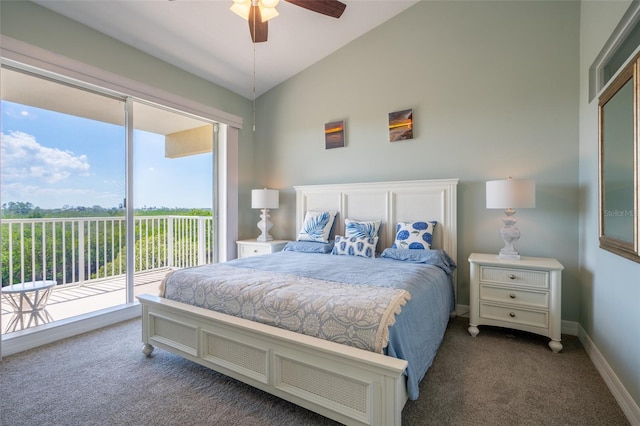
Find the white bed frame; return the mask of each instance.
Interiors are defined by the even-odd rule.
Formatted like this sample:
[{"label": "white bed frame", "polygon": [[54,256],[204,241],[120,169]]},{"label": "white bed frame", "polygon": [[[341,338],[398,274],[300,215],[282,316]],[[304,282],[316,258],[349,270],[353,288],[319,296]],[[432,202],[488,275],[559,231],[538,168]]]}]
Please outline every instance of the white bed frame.
[{"label": "white bed frame", "polygon": [[[174,353],[346,425],[401,425],[401,411],[407,399],[406,383],[403,373],[407,365],[406,361],[331,342],[150,295],[141,295],[143,354],[150,356],[155,346]],[[296,229],[300,229],[306,210],[337,210],[338,214],[333,234],[344,235],[344,219],[370,220],[381,219],[379,250],[393,245],[396,221],[437,220],[433,248],[443,248],[456,262],[457,250],[457,179],[432,180],[301,186],[296,186]]]}]

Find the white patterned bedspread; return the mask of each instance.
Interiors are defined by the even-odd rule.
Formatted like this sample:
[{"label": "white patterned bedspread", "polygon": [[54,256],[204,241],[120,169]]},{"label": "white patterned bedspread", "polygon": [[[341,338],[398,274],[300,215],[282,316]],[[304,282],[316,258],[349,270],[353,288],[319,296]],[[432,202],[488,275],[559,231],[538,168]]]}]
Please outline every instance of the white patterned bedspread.
[{"label": "white patterned bedspread", "polygon": [[181,302],[339,343],[379,353],[387,346],[389,339],[389,327],[395,323],[395,317],[411,297],[407,290],[366,285],[356,285],[276,272],[264,271],[221,264],[216,264],[171,272],[163,281],[164,297]]}]

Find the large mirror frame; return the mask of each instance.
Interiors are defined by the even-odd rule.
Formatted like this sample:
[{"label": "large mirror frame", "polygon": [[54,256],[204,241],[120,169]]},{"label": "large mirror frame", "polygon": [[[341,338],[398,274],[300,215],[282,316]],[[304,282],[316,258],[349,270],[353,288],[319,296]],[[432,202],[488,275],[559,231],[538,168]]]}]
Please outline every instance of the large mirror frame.
[{"label": "large mirror frame", "polygon": [[640,262],[639,239],[639,200],[638,165],[639,161],[638,134],[640,90],[639,74],[640,70],[640,55],[637,55],[616,77],[603,92],[599,99],[599,234],[600,247],[636,262]]}]

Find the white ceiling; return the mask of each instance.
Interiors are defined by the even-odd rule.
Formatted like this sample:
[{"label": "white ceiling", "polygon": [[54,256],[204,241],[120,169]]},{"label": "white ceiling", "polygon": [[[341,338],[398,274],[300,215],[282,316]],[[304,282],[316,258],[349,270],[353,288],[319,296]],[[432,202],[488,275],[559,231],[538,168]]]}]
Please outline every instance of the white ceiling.
[{"label": "white ceiling", "polygon": [[277,7],[280,15],[269,21],[269,41],[252,45],[247,22],[231,11],[232,0],[76,0],[34,0],[39,4],[198,76],[217,84],[249,99],[253,99],[254,59],[255,53],[255,97],[260,95],[323,58],[416,3],[419,0],[340,0],[348,5],[341,18],[335,19],[312,12],[281,0]]}]

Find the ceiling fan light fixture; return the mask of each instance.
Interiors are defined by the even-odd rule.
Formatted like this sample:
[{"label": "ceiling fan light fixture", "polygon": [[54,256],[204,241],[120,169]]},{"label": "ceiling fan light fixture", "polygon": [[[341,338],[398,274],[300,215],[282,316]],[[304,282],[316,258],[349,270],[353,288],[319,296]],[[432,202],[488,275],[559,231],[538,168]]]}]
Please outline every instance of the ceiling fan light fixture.
[{"label": "ceiling fan light fixture", "polygon": [[276,7],[272,8],[260,7],[262,19],[262,22],[265,22],[273,18],[277,17],[280,13],[274,8]]},{"label": "ceiling fan light fixture", "polygon": [[259,3],[265,8],[274,8],[278,5],[279,1],[280,0],[260,0]]},{"label": "ceiling fan light fixture", "polygon": [[[230,9],[248,22],[251,39],[254,44],[259,43],[266,42],[268,38],[268,21],[279,15],[276,7],[280,0],[233,0],[234,3]],[[338,0],[284,0],[287,2],[319,14],[335,18],[340,18],[347,5]]]},{"label": "ceiling fan light fixture", "polygon": [[259,7],[261,14],[261,22],[265,22],[279,15],[279,14],[275,8],[279,2],[279,0],[259,0],[255,1],[249,0],[234,0],[234,4],[229,8],[244,19],[249,20],[251,6],[255,3]]},{"label": "ceiling fan light fixture", "polygon": [[247,20],[249,19],[249,14],[251,3],[250,1],[246,0],[234,0],[234,4],[232,5],[230,9],[244,19]]}]

